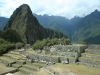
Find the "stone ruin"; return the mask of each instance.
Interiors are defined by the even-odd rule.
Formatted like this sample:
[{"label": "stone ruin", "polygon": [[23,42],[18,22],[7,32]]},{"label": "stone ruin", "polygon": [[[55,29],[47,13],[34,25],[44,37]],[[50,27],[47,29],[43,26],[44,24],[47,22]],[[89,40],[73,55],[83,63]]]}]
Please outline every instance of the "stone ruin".
[{"label": "stone ruin", "polygon": [[[25,58],[24,57],[25,61],[22,61],[22,57],[21,59],[19,59],[14,60],[14,59],[16,58],[14,57],[10,58],[12,57],[10,57],[8,62],[5,62],[8,60],[4,60],[1,56],[0,61],[0,63],[3,63],[9,67],[16,67],[16,64],[18,64],[20,65],[16,68],[18,68],[17,70],[21,70],[20,71],[25,73],[28,74],[32,72],[24,71],[23,68],[25,69],[34,70],[34,71],[40,69],[41,67],[41,66],[37,69],[26,66],[27,65],[38,62],[45,64],[44,68],[46,68],[44,69],[54,75],[61,75],[60,73],[53,70],[48,67],[50,65],[54,65],[56,63],[60,63],[65,64],[74,63],[86,65],[90,67],[93,67],[100,68],[100,45],[93,45],[93,44],[88,46],[86,45],[56,45],[49,47],[44,47],[43,50],[39,50],[35,52],[32,51],[34,50],[26,51],[28,50],[23,51],[22,49],[21,54],[21,56],[22,54]],[[20,53],[15,52],[11,52],[10,56],[12,54],[14,54],[15,56],[17,55],[18,59],[20,57],[19,56]],[[10,55],[8,54],[8,56],[5,54],[4,54],[7,58]],[[14,71],[15,73],[16,69],[13,69],[15,70],[11,70]],[[10,59],[11,60],[13,60],[11,63]],[[77,74],[72,74],[75,75]],[[35,66],[37,66],[36,64]]]},{"label": "stone ruin", "polygon": [[80,59],[78,59],[81,55],[82,52],[85,52],[85,50],[87,47],[87,45],[53,45],[55,46],[48,47],[44,47],[43,50],[39,50],[35,52],[37,53],[28,53],[24,52],[23,54],[29,57],[31,60],[35,61],[39,60],[37,61],[46,62],[51,62],[58,63],[56,62],[68,63],[73,62],[74,63],[78,61]]},{"label": "stone ruin", "polygon": [[94,44],[90,45],[86,46],[88,45],[56,45],[49,47],[44,47],[44,49],[42,50],[38,50],[35,54],[33,53],[28,54],[26,53],[23,54],[29,55],[30,59],[34,61],[46,62],[58,63],[59,62],[64,64],[67,63],[65,64],[72,63],[83,64],[88,66],[91,67],[95,67],[100,68],[100,45],[95,45]]},{"label": "stone ruin", "polygon": [[79,64],[83,64],[89,66],[89,67],[93,67],[100,68],[100,45],[91,44],[91,46],[90,44],[86,50],[85,48],[85,52],[81,54],[81,57],[79,57]]}]

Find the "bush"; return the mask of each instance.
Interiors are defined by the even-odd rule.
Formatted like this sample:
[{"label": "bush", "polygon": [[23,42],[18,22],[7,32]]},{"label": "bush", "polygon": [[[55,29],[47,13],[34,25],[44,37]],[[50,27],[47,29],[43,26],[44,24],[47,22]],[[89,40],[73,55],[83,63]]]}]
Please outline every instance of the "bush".
[{"label": "bush", "polygon": [[81,41],[77,43],[80,44],[87,45],[88,43],[84,41]]},{"label": "bush", "polygon": [[5,40],[0,38],[0,55],[1,55],[9,51],[10,50],[15,48],[15,44],[12,43],[12,44],[9,42],[5,41]]},{"label": "bush", "polygon": [[35,50],[39,49],[43,49],[44,46],[49,46],[58,44],[62,43],[63,44],[70,44],[70,40],[66,38],[60,38],[62,39],[54,38],[52,39],[48,38],[46,39],[44,39],[40,41],[41,40],[36,41],[33,45],[32,48]]},{"label": "bush", "polygon": [[1,38],[7,41],[17,43],[18,42],[22,42],[22,40],[20,36],[16,31],[17,30],[14,30],[10,28],[4,31],[0,31],[0,38]]}]

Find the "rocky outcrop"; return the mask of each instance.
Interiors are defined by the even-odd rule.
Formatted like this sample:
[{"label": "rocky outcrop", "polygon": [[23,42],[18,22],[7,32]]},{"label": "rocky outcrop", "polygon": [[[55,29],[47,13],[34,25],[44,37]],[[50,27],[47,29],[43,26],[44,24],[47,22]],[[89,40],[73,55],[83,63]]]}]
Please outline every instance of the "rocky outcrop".
[{"label": "rocky outcrop", "polygon": [[37,40],[41,40],[48,37],[52,38],[55,37],[59,38],[62,37],[67,37],[62,34],[63,33],[57,32],[55,31],[50,29],[46,29],[41,26],[36,18],[32,13],[32,12],[30,8],[27,4],[24,4],[22,5],[14,11],[9,20],[4,29],[5,30],[9,28],[11,28],[17,31],[21,37],[21,38],[25,43],[29,43],[32,44]]}]

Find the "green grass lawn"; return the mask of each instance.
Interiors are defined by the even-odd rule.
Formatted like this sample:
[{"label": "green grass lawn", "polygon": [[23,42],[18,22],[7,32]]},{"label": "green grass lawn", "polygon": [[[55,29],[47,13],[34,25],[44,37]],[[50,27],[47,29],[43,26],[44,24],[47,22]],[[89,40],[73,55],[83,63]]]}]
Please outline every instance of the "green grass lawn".
[{"label": "green grass lawn", "polygon": [[0,58],[0,59],[6,61],[10,63],[14,62],[16,62],[8,57],[3,56],[1,57]]},{"label": "green grass lawn", "polygon": [[9,72],[10,71],[16,69],[11,67],[7,67],[2,63],[0,63],[0,75],[1,75],[1,73]]},{"label": "green grass lawn", "polygon": [[48,67],[55,70],[56,71],[63,72],[63,71],[67,72],[67,70],[69,70],[74,73],[78,75],[100,75],[100,69],[98,68],[96,68],[92,67],[94,68],[89,68],[89,67],[84,65],[80,65],[72,64],[73,63],[69,64],[62,64],[58,63],[56,64]]},{"label": "green grass lawn", "polygon": [[26,75],[26,74],[19,72],[17,72],[12,74],[16,75]]}]

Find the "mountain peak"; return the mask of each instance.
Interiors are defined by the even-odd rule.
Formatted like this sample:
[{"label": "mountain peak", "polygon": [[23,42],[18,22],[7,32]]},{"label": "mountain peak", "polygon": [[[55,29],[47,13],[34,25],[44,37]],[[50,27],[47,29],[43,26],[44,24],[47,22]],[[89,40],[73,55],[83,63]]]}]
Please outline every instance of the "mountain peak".
[{"label": "mountain peak", "polygon": [[18,8],[21,9],[25,11],[30,9],[29,5],[25,4],[22,5]]},{"label": "mountain peak", "polygon": [[21,37],[22,40],[26,43],[32,44],[37,40],[41,40],[48,37],[52,38],[55,37],[57,38],[61,36],[61,37],[65,36],[63,34],[52,30],[43,28],[39,23],[35,16],[34,17],[30,8],[27,4],[22,4],[24,5],[18,6],[20,7],[16,9],[11,16],[9,20],[4,29],[5,30],[9,28],[11,28],[17,31]]},{"label": "mountain peak", "polygon": [[30,9],[29,5],[25,4],[24,4],[20,6],[14,11],[15,16],[16,15],[18,15],[16,14],[20,12],[20,14],[24,13],[22,14],[32,13],[31,9]]},{"label": "mountain peak", "polygon": [[19,7],[29,7],[29,5],[27,4],[23,4]]},{"label": "mountain peak", "polygon": [[96,8],[94,12],[99,12]]},{"label": "mountain peak", "polygon": [[97,15],[99,12],[96,8],[94,12],[91,13]]}]

